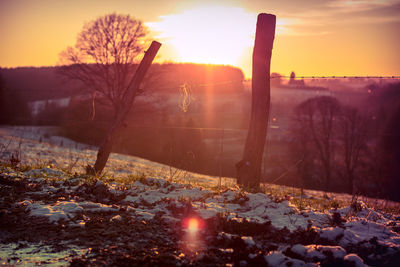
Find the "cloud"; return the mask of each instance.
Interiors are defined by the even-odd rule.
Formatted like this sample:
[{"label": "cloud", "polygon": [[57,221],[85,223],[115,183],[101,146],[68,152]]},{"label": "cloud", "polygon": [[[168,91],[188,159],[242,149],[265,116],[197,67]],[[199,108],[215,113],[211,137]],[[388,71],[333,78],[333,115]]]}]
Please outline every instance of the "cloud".
[{"label": "cloud", "polygon": [[330,33],[334,29],[339,30],[337,26],[344,25],[348,27],[363,25],[368,26],[368,25],[385,24],[396,22],[400,22],[400,0],[395,1],[391,0],[384,1],[378,0],[330,0],[328,1],[323,1],[318,5],[309,5],[300,12],[291,12],[283,11],[285,19],[292,22],[282,26],[285,28],[284,35],[291,35],[301,36],[314,35],[325,35]]}]

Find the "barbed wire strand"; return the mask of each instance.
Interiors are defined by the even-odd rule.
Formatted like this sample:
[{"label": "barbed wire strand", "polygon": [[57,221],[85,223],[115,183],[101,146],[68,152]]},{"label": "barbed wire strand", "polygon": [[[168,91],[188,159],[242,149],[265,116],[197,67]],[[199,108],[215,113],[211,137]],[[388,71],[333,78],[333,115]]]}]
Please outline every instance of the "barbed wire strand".
[{"label": "barbed wire strand", "polygon": [[[400,79],[400,75],[384,76],[375,75],[371,75],[363,76],[364,75],[356,76],[348,76],[344,75],[342,76],[338,75],[321,76],[312,75],[308,76],[298,76],[294,77],[293,78],[298,79]],[[284,78],[289,79],[293,77],[284,75],[275,75],[270,77],[271,79],[280,78]]]}]

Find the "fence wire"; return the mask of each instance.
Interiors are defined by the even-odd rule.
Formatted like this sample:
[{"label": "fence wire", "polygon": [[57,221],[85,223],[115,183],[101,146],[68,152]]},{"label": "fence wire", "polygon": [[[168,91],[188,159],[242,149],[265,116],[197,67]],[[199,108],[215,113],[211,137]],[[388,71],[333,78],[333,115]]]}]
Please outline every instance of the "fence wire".
[{"label": "fence wire", "polygon": [[[230,132],[234,132],[241,133],[244,137],[248,130],[247,128],[233,128],[225,127],[221,128],[217,127],[194,127],[157,125],[157,126],[149,124],[133,124],[128,127],[137,128],[160,129],[191,130],[206,131],[214,131],[220,133],[219,142],[220,151],[218,156],[219,164],[219,176],[222,177],[223,169],[222,162],[227,159],[223,155],[228,153],[224,149],[229,145],[225,143],[227,136],[223,133]],[[242,82],[237,80],[230,80],[228,81],[223,81],[212,83],[207,83],[191,84],[187,82],[184,83],[178,87],[181,95],[181,100],[180,107],[183,112],[187,112],[192,100],[192,93],[191,91],[192,87],[204,87],[213,86],[217,87],[235,83]],[[400,75],[384,76],[375,75],[359,76],[322,76],[313,75],[309,76],[296,76],[295,80],[304,79],[362,79],[395,80],[400,79]],[[272,180],[274,183],[285,176],[302,161],[298,160],[284,172]],[[271,139],[268,135],[265,148],[264,157],[270,153],[269,148],[271,144]],[[295,77],[284,75],[275,75],[270,77],[270,79],[290,79]],[[86,123],[89,121],[83,120],[79,120],[63,119],[63,122]],[[56,124],[61,122],[47,119],[40,119],[40,122],[45,122],[51,124]],[[96,119],[94,122],[105,125],[110,125],[110,121]],[[376,136],[393,135],[393,133],[378,132],[380,133],[373,132]],[[30,91],[30,92],[45,91],[38,89],[26,89],[17,91]],[[167,86],[162,87],[157,87],[157,89],[164,88],[170,89],[175,87]],[[282,118],[290,119],[290,116],[287,116]],[[283,130],[284,134],[288,132],[287,130]],[[24,121],[25,118],[18,118]],[[265,170],[263,170],[262,174],[265,174]],[[0,117],[5,118],[1,114]],[[271,112],[269,114],[271,118]],[[14,117],[13,117],[15,119],[19,119]]]},{"label": "fence wire", "polygon": [[[400,79],[400,75],[385,76],[373,75],[348,76],[344,75],[344,76],[329,75],[325,76],[317,75],[310,75],[306,76],[298,76],[294,77],[296,80],[301,79],[367,79],[390,80],[395,80]],[[244,82],[239,80],[228,80],[226,81],[221,81],[213,83],[193,83],[185,82],[177,87],[175,86],[155,86],[155,88],[160,89],[170,89],[174,87],[181,90],[182,86],[191,87],[195,87],[222,86],[235,83],[239,83]],[[46,90],[41,89],[33,88],[31,89],[18,89],[15,91],[32,92],[42,92]],[[290,79],[293,77],[286,75],[272,75],[269,79],[276,79],[281,78],[286,79]]]}]

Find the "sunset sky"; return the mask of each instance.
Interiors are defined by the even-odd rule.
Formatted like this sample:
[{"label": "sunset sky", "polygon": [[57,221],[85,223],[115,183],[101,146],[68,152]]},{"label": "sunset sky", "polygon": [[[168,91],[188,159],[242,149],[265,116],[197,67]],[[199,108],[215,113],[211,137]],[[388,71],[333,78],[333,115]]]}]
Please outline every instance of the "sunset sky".
[{"label": "sunset sky", "polygon": [[112,1],[102,0],[0,0],[0,67],[35,66],[50,66],[58,64],[58,54],[67,47],[75,44],[77,34],[81,31],[84,23],[106,14],[113,12],[128,14],[145,22],[152,32],[153,38],[163,43],[158,61],[228,64],[241,67],[247,77],[251,77],[251,58],[257,13],[274,13],[277,17],[277,28],[272,59],[272,71],[287,75],[293,70],[299,75],[400,75],[400,69],[400,0],[311,0],[307,1],[289,0],[270,1],[266,0],[228,0],[224,1],[188,0],[116,0]]}]

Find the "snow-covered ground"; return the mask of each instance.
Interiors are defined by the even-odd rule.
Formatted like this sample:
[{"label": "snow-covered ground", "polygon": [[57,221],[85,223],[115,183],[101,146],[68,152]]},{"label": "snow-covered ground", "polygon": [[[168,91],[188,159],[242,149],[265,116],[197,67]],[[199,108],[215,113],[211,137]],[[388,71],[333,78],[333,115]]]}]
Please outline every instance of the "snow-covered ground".
[{"label": "snow-covered ground", "polygon": [[[34,220],[43,220],[47,223],[76,231],[86,233],[93,225],[94,218],[102,217],[102,223],[113,225],[141,222],[145,225],[161,221],[174,234],[181,233],[175,243],[177,247],[174,264],[202,264],[205,259],[214,260],[215,266],[224,264],[283,266],[315,266],[332,264],[354,266],[396,264],[400,262],[400,216],[382,212],[368,207],[361,201],[346,207],[320,212],[311,207],[301,211],[285,199],[277,199],[267,194],[245,192],[233,186],[233,180],[224,177],[225,190],[221,191],[215,190],[219,178],[180,171],[178,176],[167,166],[131,156],[112,154],[106,168],[107,175],[96,181],[82,174],[86,163],[92,164],[96,154],[95,149],[60,137],[53,136],[40,140],[49,129],[30,127],[0,128],[0,159],[5,160],[18,152],[23,164],[38,166],[33,169],[23,169],[4,167],[0,169],[2,193],[7,191],[21,194],[12,204],[8,195],[1,198],[8,203],[3,215],[21,213]],[[48,257],[47,262],[54,263],[46,244],[31,242],[22,246],[15,242],[7,242],[5,237],[12,234],[9,230],[0,232],[0,260],[5,263],[20,264],[38,262],[30,258],[37,247],[35,257]],[[86,255],[88,248],[83,245],[78,246],[70,240],[63,240],[67,244],[62,252],[58,251],[54,255],[61,263],[70,261],[72,257]],[[121,177],[129,177],[119,183]]]},{"label": "snow-covered ground", "polygon": [[[97,153],[97,148],[86,144],[78,143],[66,138],[55,135],[57,131],[55,127],[18,126],[20,127],[0,127],[0,157],[11,157],[11,153],[19,153],[21,164],[50,165],[60,169],[81,173],[85,171],[87,164],[93,165],[95,161]],[[111,176],[124,177],[132,175],[140,175],[156,177],[190,183],[195,183],[199,185],[216,186],[219,182],[219,178],[180,170],[172,167],[133,156],[111,153],[111,154],[104,171],[106,175]],[[223,176],[221,184],[228,186],[234,185],[235,180]]]}]

